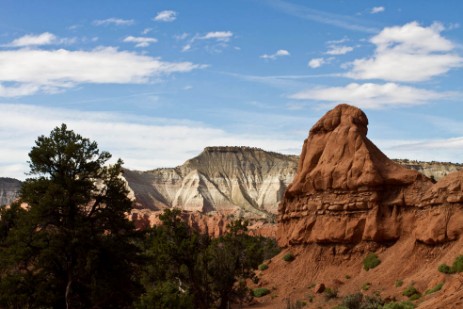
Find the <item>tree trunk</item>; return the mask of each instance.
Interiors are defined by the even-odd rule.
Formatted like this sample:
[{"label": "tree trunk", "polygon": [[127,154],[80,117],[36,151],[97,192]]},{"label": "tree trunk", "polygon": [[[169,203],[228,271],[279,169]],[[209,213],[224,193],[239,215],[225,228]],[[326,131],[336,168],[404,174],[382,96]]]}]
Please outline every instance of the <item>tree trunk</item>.
[{"label": "tree trunk", "polygon": [[66,309],[71,309],[71,290],[72,280],[71,276],[68,276],[68,280],[65,293]]}]

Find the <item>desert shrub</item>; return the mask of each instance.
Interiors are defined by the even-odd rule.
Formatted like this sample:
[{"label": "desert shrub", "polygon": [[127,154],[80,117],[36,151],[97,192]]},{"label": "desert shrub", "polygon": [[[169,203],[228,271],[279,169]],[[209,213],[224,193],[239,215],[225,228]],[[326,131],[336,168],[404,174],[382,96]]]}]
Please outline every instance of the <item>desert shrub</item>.
[{"label": "desert shrub", "polygon": [[442,273],[449,274],[453,273],[451,267],[445,264],[441,264],[440,266],[439,264],[438,271]]},{"label": "desert shrub", "polygon": [[421,294],[414,286],[410,285],[402,294],[407,297],[411,300],[415,300],[421,297]]},{"label": "desert shrub", "polygon": [[257,288],[252,291],[254,297],[261,297],[269,294],[270,292],[270,290],[266,288]]},{"label": "desert shrub", "polygon": [[391,302],[386,304],[381,308],[384,309],[414,309],[415,307],[415,305],[410,302],[406,301],[407,302]]},{"label": "desert shrub", "polygon": [[441,290],[443,286],[444,283],[442,282],[438,284],[431,289],[427,290],[425,293],[426,295],[434,293]]},{"label": "desert shrub", "polygon": [[372,252],[370,252],[365,258],[363,262],[364,269],[367,271],[374,268],[378,266],[381,262],[376,254]]},{"label": "desert shrub", "polygon": [[283,256],[283,260],[287,262],[290,262],[294,260],[295,259],[294,255],[290,252],[288,253]]},{"label": "desert shrub", "polygon": [[463,255],[461,255],[457,257],[454,262],[451,269],[453,273],[456,273],[463,272]]},{"label": "desert shrub", "polygon": [[289,298],[287,300],[286,309],[299,309],[303,308],[308,304],[304,301],[298,300],[294,303],[293,304]]},{"label": "desert shrub", "polygon": [[401,287],[403,285],[403,281],[399,279],[400,280],[396,280],[395,283],[395,287]]},{"label": "desert shrub", "polygon": [[369,282],[365,283],[362,285],[362,290],[367,291],[368,291],[371,286],[371,283]]},{"label": "desert shrub", "polygon": [[349,309],[360,309],[361,307],[362,302],[363,298],[363,294],[359,293],[355,293],[357,294],[352,294],[345,297],[344,298],[341,304],[342,307]]},{"label": "desert shrub", "polygon": [[324,291],[325,298],[328,300],[328,299],[332,299],[337,297],[338,292],[337,289],[333,288],[334,289],[328,288],[327,287]]},{"label": "desert shrub", "polygon": [[259,270],[263,271],[269,268],[270,267],[266,264],[260,264],[258,267]]},{"label": "desert shrub", "polygon": [[345,279],[347,279],[347,280],[351,278],[351,276],[349,275],[345,275]]},{"label": "desert shrub", "polygon": [[415,293],[417,294],[412,294],[414,295],[410,296],[409,300],[412,301],[419,299],[421,296],[421,294],[419,293]]}]

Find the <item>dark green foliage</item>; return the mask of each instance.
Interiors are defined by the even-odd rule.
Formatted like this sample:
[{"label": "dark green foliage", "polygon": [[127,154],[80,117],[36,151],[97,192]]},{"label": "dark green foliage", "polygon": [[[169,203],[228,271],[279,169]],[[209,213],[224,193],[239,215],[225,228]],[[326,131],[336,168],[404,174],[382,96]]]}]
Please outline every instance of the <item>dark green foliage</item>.
[{"label": "dark green foliage", "polygon": [[[190,229],[184,221],[180,218],[181,214],[179,210],[166,210],[161,217],[162,225],[155,227],[148,231],[145,246],[149,265],[145,270],[142,277],[142,281],[147,291],[137,304],[137,308],[208,308],[215,306],[225,309],[231,301],[240,302],[248,298],[251,292],[246,285],[246,279],[254,279],[254,274],[253,270],[257,268],[268,253],[278,251],[273,246],[274,242],[262,237],[252,237],[247,234],[247,223],[239,221],[233,222],[229,227],[230,232],[218,238],[214,239]],[[166,282],[178,288],[166,290]],[[165,300],[161,303],[157,295],[163,295]]]},{"label": "dark green foliage", "polygon": [[383,309],[414,309],[415,307],[415,305],[410,302],[406,301],[407,302],[393,302],[385,304],[382,308]]},{"label": "dark green foliage", "polygon": [[413,286],[411,285],[402,293],[405,297],[406,296],[411,300],[415,300],[421,297],[421,293]]},{"label": "dark green foliage", "polygon": [[403,284],[403,280],[399,280],[401,279],[395,281],[395,287],[401,287]]},{"label": "dark green foliage", "polygon": [[456,257],[451,267],[445,264],[443,264],[439,265],[438,270],[440,272],[447,274],[452,274],[456,273],[463,272],[463,255],[459,255],[461,256]]},{"label": "dark green foliage", "polygon": [[372,252],[370,252],[365,258],[363,262],[364,269],[367,271],[374,268],[378,266],[381,262],[376,254]]},{"label": "dark green foliage", "polygon": [[362,286],[362,290],[367,291],[370,289],[371,285],[371,283],[367,282],[368,283],[364,283]]},{"label": "dark green foliage", "polygon": [[335,298],[337,298],[338,292],[338,290],[334,288],[333,289],[331,288],[326,288],[324,291],[324,295],[327,300]]},{"label": "dark green foliage", "polygon": [[260,297],[270,294],[270,290],[266,288],[257,288],[252,291],[254,297]]},{"label": "dark green foliage", "polygon": [[345,297],[344,298],[341,304],[341,308],[352,309],[374,309],[381,308],[384,303],[384,301],[378,296],[366,296],[360,293],[356,293],[356,294],[349,295]]},{"label": "dark green foliage", "polygon": [[20,201],[27,203],[29,209],[25,211],[15,204],[8,210],[2,209],[0,224],[0,307],[5,308],[89,308],[97,306],[108,308],[123,308],[130,307],[131,303],[141,290],[136,280],[139,249],[134,244],[136,239],[133,225],[126,219],[126,214],[131,208],[131,202],[128,198],[125,184],[119,177],[122,171],[122,160],[111,166],[104,166],[112,155],[98,150],[97,144],[71,131],[64,124],[52,131],[49,137],[40,136],[29,154],[30,175],[36,177],[27,179],[22,185]]},{"label": "dark green foliage", "polygon": [[425,293],[426,295],[434,293],[441,290],[444,284],[443,282],[442,282],[438,284],[431,289],[427,290]]},{"label": "dark green foliage", "polygon": [[269,268],[270,267],[266,264],[260,264],[258,267],[259,270],[263,271]]},{"label": "dark green foliage", "polygon": [[463,255],[459,255],[455,260],[452,265],[452,272],[455,273],[463,272]]},{"label": "dark green foliage", "polygon": [[447,274],[452,274],[453,272],[450,266],[449,266],[445,264],[441,264],[440,266],[439,264],[438,270],[439,272]]},{"label": "dark green foliage", "polygon": [[294,255],[290,252],[288,253],[283,256],[283,260],[287,262],[290,262],[294,260],[295,259]]}]

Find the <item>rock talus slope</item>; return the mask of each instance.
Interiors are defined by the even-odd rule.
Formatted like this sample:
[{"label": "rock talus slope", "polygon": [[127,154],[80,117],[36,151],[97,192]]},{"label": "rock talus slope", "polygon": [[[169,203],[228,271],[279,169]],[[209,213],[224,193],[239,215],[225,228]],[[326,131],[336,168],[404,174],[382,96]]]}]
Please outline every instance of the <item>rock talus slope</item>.
[{"label": "rock talus slope", "polygon": [[[273,286],[273,295],[262,299],[260,308],[283,308],[290,297],[293,301],[306,298],[308,286],[320,283],[337,290],[340,297],[359,292],[371,294],[361,287],[366,283],[383,298],[406,300],[402,293],[410,284],[423,293],[423,297],[415,302],[421,308],[463,308],[463,295],[460,291],[463,287],[463,274],[447,275],[438,272],[438,266],[443,263],[451,264],[456,256],[463,254],[463,171],[454,172],[435,183],[420,173],[405,168],[387,158],[367,137],[368,120],[364,113],[356,107],[341,104],[329,112],[314,125],[304,143],[296,176],[289,186],[279,207],[277,236],[280,244],[285,247],[282,253],[268,262],[270,268],[261,275],[260,286]],[[367,271],[363,269],[363,259],[371,251],[376,253],[381,262],[377,268]],[[327,300],[321,296],[313,298],[317,307],[332,308],[341,300]],[[444,283],[440,293],[425,295],[425,291],[434,288],[439,283]],[[289,264],[281,257],[291,251],[295,256],[295,260]],[[398,281],[403,282],[403,286],[396,285]]]}]

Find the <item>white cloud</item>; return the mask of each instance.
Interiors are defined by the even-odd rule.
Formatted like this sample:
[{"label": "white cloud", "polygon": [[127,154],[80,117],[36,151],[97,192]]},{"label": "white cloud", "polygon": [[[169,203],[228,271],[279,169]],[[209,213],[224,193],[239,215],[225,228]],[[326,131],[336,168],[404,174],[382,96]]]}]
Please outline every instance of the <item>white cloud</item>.
[{"label": "white cloud", "polygon": [[391,81],[397,81],[412,82],[429,80],[432,77],[444,74],[453,68],[461,67],[463,64],[463,58],[453,52],[454,48],[454,44],[446,38],[442,37],[440,33],[444,28],[441,24],[435,23],[428,27],[422,27],[416,22],[412,22],[401,26],[391,27],[383,29],[379,34],[373,37],[370,41],[376,45],[376,51],[374,57],[370,58],[357,59],[352,64],[352,69],[346,76],[357,79],[381,79]]},{"label": "white cloud", "polygon": [[141,32],[144,36],[145,35],[151,32],[152,30],[152,28],[146,28]]},{"label": "white cloud", "polygon": [[155,21],[164,22],[173,22],[177,17],[177,13],[174,11],[170,10],[166,10],[158,13],[157,14],[154,18]]},{"label": "white cloud", "polygon": [[308,62],[308,66],[311,68],[318,68],[322,66],[322,65],[326,63],[326,60],[323,58],[313,58]]},{"label": "white cloud", "polygon": [[326,54],[333,55],[343,55],[353,51],[354,48],[349,46],[330,46],[330,48],[326,53]]},{"label": "white cloud", "polygon": [[352,104],[364,108],[382,108],[392,106],[416,105],[425,103],[434,100],[447,98],[453,94],[445,93],[438,93],[433,91],[406,86],[402,86],[395,83],[378,84],[370,83],[361,84],[355,83],[351,83],[344,87],[326,87],[310,89],[293,94],[289,98],[301,100],[310,100],[334,103],[339,103],[343,102]]},{"label": "white cloud", "polygon": [[230,40],[233,35],[234,34],[230,31],[218,31],[214,32],[209,32],[205,35],[197,39],[201,39],[205,40],[214,39],[218,41],[222,41],[227,42]]},{"label": "white cloud", "polygon": [[39,135],[48,135],[53,128],[64,122],[69,128],[82,135],[98,142],[99,148],[111,152],[115,158],[122,158],[125,162],[125,167],[133,169],[146,170],[158,167],[171,167],[179,165],[199,153],[204,147],[209,146],[242,145],[260,147],[267,150],[280,152],[286,149],[295,149],[300,150],[301,141],[284,137],[271,137],[264,135],[234,134],[199,123],[186,120],[146,118],[135,115],[106,112],[86,112],[75,110],[52,108],[15,104],[0,104],[2,112],[2,120],[0,124],[0,143],[2,147],[0,154],[0,176],[7,176],[19,178],[24,178],[24,172],[28,172],[27,155]]},{"label": "white cloud", "polygon": [[386,11],[384,10],[386,9],[382,6],[377,6],[379,7],[373,7],[370,11],[371,14],[376,14],[382,12]]},{"label": "white cloud", "polygon": [[[200,44],[199,41],[207,42],[210,41],[214,41],[211,43],[204,43],[204,47],[208,52],[213,53],[220,53],[224,48],[228,47],[228,43],[233,36],[233,33],[230,31],[216,31],[214,32],[209,32],[203,35],[196,34],[190,39],[186,43],[182,48],[182,52],[190,51],[195,44]],[[183,34],[175,36],[178,41],[185,40],[189,35],[188,33],[183,33]]]},{"label": "white cloud", "polygon": [[264,54],[260,56],[260,58],[267,59],[269,59],[273,60],[279,57],[286,56],[290,56],[290,53],[286,50],[281,49],[276,52],[272,54]]},{"label": "white cloud", "polygon": [[5,46],[15,47],[36,46],[53,44],[57,42],[57,37],[53,34],[48,32],[44,32],[44,33],[37,35],[30,34],[28,35],[23,36],[14,40],[10,43]]},{"label": "white cloud", "polygon": [[14,96],[29,95],[39,92],[52,93],[84,83],[113,83],[117,84],[138,83],[149,83],[150,77],[179,72],[185,72],[204,67],[190,62],[165,62],[160,59],[125,51],[120,51],[114,48],[106,47],[87,51],[72,51],[64,49],[54,50],[35,50],[27,49],[0,51],[0,94],[10,97]]},{"label": "white cloud", "polygon": [[122,41],[126,42],[135,43],[135,46],[138,47],[147,47],[152,43],[156,43],[158,40],[156,38],[146,37],[140,37],[128,36]]},{"label": "white cloud", "polygon": [[97,26],[115,25],[118,26],[128,26],[134,24],[134,20],[130,19],[110,18],[102,20],[97,20],[93,21],[93,24]]}]

